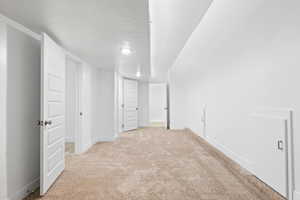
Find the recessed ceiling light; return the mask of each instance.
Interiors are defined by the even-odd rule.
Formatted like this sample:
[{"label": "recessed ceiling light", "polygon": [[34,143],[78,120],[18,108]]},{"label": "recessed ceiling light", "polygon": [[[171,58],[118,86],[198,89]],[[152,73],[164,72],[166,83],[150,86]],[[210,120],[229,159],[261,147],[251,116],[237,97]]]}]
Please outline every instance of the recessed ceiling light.
[{"label": "recessed ceiling light", "polygon": [[124,55],[130,55],[132,52],[130,48],[128,47],[124,47],[121,49],[121,53]]},{"label": "recessed ceiling light", "polygon": [[125,41],[122,46],[121,48],[121,52],[122,54],[127,56],[131,54],[132,54],[132,50],[128,41]]}]

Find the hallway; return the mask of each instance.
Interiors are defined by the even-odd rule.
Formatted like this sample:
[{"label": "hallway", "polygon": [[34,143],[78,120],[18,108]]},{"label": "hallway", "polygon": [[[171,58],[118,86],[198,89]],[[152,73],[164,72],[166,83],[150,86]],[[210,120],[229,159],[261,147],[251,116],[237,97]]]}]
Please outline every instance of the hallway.
[{"label": "hallway", "polygon": [[[66,169],[54,185],[42,199],[71,200],[123,200],[127,199],[134,200],[158,200],[162,199],[171,200],[211,200],[215,199],[230,200],[249,200],[268,199],[272,200],[281,199],[278,195],[272,192],[255,178],[240,168],[222,154],[211,147],[206,142],[187,130],[181,131],[170,131],[160,128],[146,128],[124,133],[114,142],[106,142],[95,144],[87,153],[80,155],[69,155],[66,159]],[[36,194],[30,196],[27,200],[39,199],[37,191]]]}]

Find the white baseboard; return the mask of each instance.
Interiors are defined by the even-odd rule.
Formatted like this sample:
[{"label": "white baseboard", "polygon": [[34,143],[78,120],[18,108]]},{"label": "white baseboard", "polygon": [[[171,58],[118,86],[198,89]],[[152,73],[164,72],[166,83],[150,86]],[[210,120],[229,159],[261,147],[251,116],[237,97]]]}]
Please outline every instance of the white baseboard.
[{"label": "white baseboard", "polygon": [[7,200],[21,200],[25,198],[27,196],[33,191],[37,189],[40,185],[40,179],[38,179],[40,178],[36,179],[30,183],[26,185],[18,191],[13,195],[7,198]]},{"label": "white baseboard", "polygon": [[294,191],[294,200],[300,200],[300,192],[298,191]]},{"label": "white baseboard", "polygon": [[224,145],[213,139],[208,137],[207,137],[203,139],[205,139],[205,140],[217,149],[222,152],[231,159],[247,170],[252,173],[251,165],[249,161],[245,159],[244,158],[228,148]]}]

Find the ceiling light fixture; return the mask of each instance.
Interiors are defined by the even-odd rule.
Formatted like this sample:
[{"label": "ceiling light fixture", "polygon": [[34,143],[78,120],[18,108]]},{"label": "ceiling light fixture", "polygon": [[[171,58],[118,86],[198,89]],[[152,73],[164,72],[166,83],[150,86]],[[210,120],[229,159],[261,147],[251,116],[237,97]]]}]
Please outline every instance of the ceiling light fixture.
[{"label": "ceiling light fixture", "polygon": [[132,51],[130,47],[129,42],[125,41],[127,42],[124,42],[121,48],[121,53],[124,55],[128,56],[128,55],[132,54]]},{"label": "ceiling light fixture", "polygon": [[137,77],[139,78],[141,76],[141,72],[139,71],[137,71],[136,76]]},{"label": "ceiling light fixture", "polygon": [[126,55],[130,55],[132,52],[130,48],[128,47],[123,47],[121,50],[121,52],[122,54],[128,56]]}]

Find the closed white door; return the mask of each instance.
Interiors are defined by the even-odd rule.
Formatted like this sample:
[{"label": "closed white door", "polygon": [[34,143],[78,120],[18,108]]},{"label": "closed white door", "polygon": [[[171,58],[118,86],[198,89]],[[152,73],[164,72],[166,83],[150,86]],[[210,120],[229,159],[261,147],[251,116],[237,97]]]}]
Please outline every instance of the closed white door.
[{"label": "closed white door", "polygon": [[124,115],[123,119],[124,131],[133,130],[138,128],[138,82],[134,80],[124,79],[123,88],[123,92],[124,112],[123,110]]},{"label": "closed white door", "polygon": [[253,150],[256,154],[254,160],[254,164],[253,169],[256,176],[264,182],[270,186],[276,191],[280,193],[282,196],[287,197],[288,186],[287,173],[287,143],[286,139],[287,131],[287,120],[283,118],[266,116],[261,115],[257,115],[254,119],[253,128],[253,132],[256,136],[256,142],[253,147]]},{"label": "closed white door", "polygon": [[58,45],[49,37],[45,34],[43,34],[42,47],[42,67],[41,78],[42,82],[41,93],[41,123],[40,121],[41,129],[41,143],[40,188],[40,194],[44,195],[62,172],[65,167],[64,149],[65,147],[65,82],[66,58],[63,49]]},{"label": "closed white door", "polygon": [[166,126],[167,118],[167,87],[165,83],[158,84],[154,83],[156,84],[149,84],[149,106],[150,112],[149,117],[150,115],[150,121],[153,125],[156,124],[160,126]]}]

